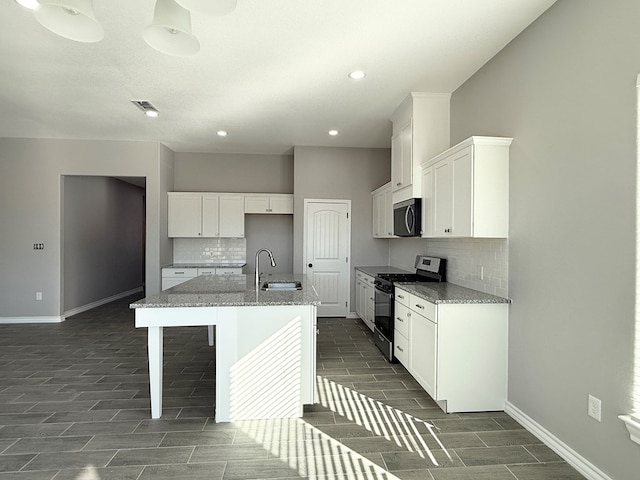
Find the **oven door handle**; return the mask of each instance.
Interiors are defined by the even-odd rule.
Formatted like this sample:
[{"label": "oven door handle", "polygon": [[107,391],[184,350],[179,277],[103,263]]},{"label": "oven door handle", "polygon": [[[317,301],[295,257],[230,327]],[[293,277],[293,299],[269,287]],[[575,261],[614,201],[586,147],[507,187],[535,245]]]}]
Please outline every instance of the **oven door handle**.
[{"label": "oven door handle", "polygon": [[381,295],[387,297],[388,299],[392,299],[393,297],[393,293],[389,293],[379,289],[377,286],[375,289],[375,294],[377,295]]}]

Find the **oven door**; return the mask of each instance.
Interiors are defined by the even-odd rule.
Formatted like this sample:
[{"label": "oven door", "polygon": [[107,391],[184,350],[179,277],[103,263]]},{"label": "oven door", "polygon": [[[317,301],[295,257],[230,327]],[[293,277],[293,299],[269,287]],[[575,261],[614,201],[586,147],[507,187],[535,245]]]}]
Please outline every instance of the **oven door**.
[{"label": "oven door", "polygon": [[388,340],[392,341],[393,337],[393,331],[394,327],[393,322],[393,303],[394,301],[393,294],[382,291],[377,288],[375,290],[375,326],[377,330],[385,336]]}]

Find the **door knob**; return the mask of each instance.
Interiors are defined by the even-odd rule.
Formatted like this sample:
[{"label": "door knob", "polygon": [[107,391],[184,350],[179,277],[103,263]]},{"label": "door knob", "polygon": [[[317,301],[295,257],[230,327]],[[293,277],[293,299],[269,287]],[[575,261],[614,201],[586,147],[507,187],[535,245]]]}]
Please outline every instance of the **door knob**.
[{"label": "door knob", "polygon": [[312,268],[313,266],[312,262],[311,264],[310,262],[308,265],[309,268]]}]

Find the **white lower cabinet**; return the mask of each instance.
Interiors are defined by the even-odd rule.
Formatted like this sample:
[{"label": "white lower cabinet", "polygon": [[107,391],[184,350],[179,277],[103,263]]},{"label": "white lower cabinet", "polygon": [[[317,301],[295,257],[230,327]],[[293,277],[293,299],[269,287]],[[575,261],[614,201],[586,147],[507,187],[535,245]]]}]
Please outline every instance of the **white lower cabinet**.
[{"label": "white lower cabinet", "polygon": [[162,291],[185,282],[200,275],[238,275],[242,274],[242,267],[189,267],[185,268],[162,268]]},{"label": "white lower cabinet", "polygon": [[505,409],[507,383],[508,304],[504,303],[431,303],[409,292],[396,288],[395,321],[396,356],[416,380],[445,412],[500,411]]},{"label": "white lower cabinet", "polygon": [[356,270],[356,295],[355,307],[356,313],[364,322],[371,331],[373,331],[375,326],[375,296],[374,277]]},{"label": "white lower cabinet", "polygon": [[189,280],[198,276],[198,268],[162,268],[162,291],[185,282]]}]

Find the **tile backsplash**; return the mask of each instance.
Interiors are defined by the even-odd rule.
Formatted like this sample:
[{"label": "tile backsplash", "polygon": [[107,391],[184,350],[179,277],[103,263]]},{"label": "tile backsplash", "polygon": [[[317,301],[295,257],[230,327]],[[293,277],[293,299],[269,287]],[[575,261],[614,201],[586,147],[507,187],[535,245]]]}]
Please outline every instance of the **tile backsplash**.
[{"label": "tile backsplash", "polygon": [[390,264],[414,272],[415,255],[424,254],[447,259],[447,281],[451,283],[487,293],[503,297],[508,297],[508,239],[399,239],[391,241]]},{"label": "tile backsplash", "polygon": [[183,264],[196,263],[200,264],[215,263],[246,263],[246,238],[175,238],[173,245],[173,255],[175,264]]}]

